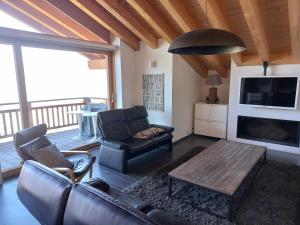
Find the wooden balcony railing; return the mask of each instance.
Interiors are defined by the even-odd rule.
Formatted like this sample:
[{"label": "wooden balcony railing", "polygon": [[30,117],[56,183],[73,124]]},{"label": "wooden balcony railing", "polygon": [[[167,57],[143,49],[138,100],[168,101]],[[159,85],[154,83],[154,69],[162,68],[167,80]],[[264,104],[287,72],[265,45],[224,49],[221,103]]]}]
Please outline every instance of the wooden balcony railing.
[{"label": "wooden balcony railing", "polygon": [[[28,108],[31,122],[30,120],[31,125],[35,125],[43,123],[47,124],[48,129],[54,129],[76,125],[78,124],[76,116],[67,112],[80,110],[83,106],[90,102],[97,102],[108,103],[108,99],[104,98],[67,98],[65,99],[61,99],[38,101],[33,101],[29,102]],[[10,137],[22,129],[21,116],[19,107],[19,103],[13,102],[15,103],[6,103],[0,104],[0,139]]]}]

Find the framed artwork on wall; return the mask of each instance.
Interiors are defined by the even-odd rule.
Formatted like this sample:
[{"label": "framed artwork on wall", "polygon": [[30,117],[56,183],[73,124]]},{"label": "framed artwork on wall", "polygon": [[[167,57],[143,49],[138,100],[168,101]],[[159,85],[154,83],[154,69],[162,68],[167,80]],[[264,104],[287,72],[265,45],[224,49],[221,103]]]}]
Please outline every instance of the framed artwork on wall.
[{"label": "framed artwork on wall", "polygon": [[143,103],[147,110],[164,111],[164,76],[163,72],[158,74],[144,74],[143,77]]}]

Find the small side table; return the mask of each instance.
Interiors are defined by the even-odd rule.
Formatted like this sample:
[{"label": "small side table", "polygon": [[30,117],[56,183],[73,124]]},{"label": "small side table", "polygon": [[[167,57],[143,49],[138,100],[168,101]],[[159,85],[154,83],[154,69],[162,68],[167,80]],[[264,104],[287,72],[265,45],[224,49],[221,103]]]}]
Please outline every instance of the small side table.
[{"label": "small side table", "polygon": [[97,116],[98,112],[86,112],[82,113],[82,116],[85,117],[90,117],[92,118],[92,122],[93,126],[94,136],[89,142],[91,143],[96,142],[98,141],[97,134]]},{"label": "small side table", "polygon": [[70,111],[69,114],[75,114],[77,117],[78,122],[79,126],[79,135],[73,138],[73,140],[80,140],[87,139],[86,137],[82,137],[81,134],[81,129],[82,129],[81,125],[82,117],[91,117],[92,119],[93,129],[94,133],[94,137],[88,142],[91,142],[92,143],[97,141],[97,116],[98,112],[94,112],[78,111]]}]

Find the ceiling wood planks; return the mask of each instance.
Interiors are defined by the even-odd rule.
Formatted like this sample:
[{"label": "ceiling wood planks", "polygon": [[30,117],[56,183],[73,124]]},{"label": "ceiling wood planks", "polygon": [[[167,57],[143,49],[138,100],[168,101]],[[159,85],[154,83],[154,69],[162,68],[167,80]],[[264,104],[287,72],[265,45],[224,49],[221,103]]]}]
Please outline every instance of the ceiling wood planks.
[{"label": "ceiling wood planks", "polygon": [[92,34],[89,30],[82,26],[71,18],[53,6],[45,0],[23,0],[23,2],[34,9],[63,27],[73,33],[80,39],[104,43],[104,40],[100,38],[93,33]]},{"label": "ceiling wood planks", "polygon": [[[231,32],[233,32],[231,29],[227,20],[217,1],[218,0],[211,0],[207,1],[207,14],[209,22],[214,28],[221,29]],[[233,59],[236,64],[237,65],[241,65],[242,61],[242,57],[241,53],[237,53],[235,54],[231,54],[232,59]],[[206,0],[197,0],[200,6],[204,13],[206,10],[206,6],[205,8],[206,2]]]},{"label": "ceiling wood planks", "polygon": [[293,59],[295,63],[300,63],[300,1],[298,0],[288,0],[289,21],[290,25],[290,30],[291,42]]},{"label": "ceiling wood planks", "polygon": [[[162,38],[169,42],[173,41],[180,34],[202,27],[205,16],[206,6],[206,0],[73,0],[63,1],[59,0],[0,0],[0,9],[33,27],[41,32],[61,36],[105,43],[110,43],[111,33],[120,38],[134,50],[138,50],[141,39],[152,48],[158,48],[158,39]],[[300,63],[300,0],[207,0],[207,6],[209,27],[227,30],[236,34],[244,40],[247,47],[246,52],[230,55],[234,62],[238,65],[261,65],[262,61],[267,60],[270,64],[295,63]],[[182,57],[200,74],[206,77],[208,69],[217,69],[222,75],[226,74],[230,67],[228,55],[222,56],[186,56]],[[90,59],[97,59],[97,55],[88,55]]]},{"label": "ceiling wood planks", "polygon": [[[168,24],[167,23],[164,19],[153,7],[147,0],[127,0],[128,3],[151,25],[163,38],[169,42],[176,38],[179,34]],[[194,56],[186,56],[182,58],[184,58],[200,75],[205,77],[207,74],[207,68],[202,64],[201,60],[197,58]]]},{"label": "ceiling wood planks", "polygon": [[142,40],[147,43],[150,47],[155,48],[159,47],[158,46],[158,41],[154,34],[145,27],[143,23],[129,13],[128,6],[126,6],[124,1],[122,0],[96,0],[100,5],[108,11],[122,23],[135,34]]},{"label": "ceiling wood planks", "polygon": [[116,19],[113,17],[96,2],[97,1],[91,0],[70,0],[71,2],[83,11],[100,24],[112,33],[117,36],[124,40],[127,44],[135,50],[139,50],[140,45],[139,41],[140,42],[139,38],[135,35]]},{"label": "ceiling wood planks", "polygon": [[[189,32],[193,30],[199,29],[199,26],[191,16],[185,5],[184,6],[183,1],[165,0],[160,0],[160,2],[165,8],[173,18],[174,20],[178,22],[179,25],[184,32]],[[216,69],[221,75],[222,76],[226,77],[228,72],[225,65],[223,63],[219,57],[214,55],[209,55],[211,56],[201,56],[201,60],[204,60],[208,64],[211,69]]]},{"label": "ceiling wood planks", "polygon": [[258,5],[257,0],[239,0],[240,5],[247,23],[249,29],[253,40],[254,40],[255,45],[261,61],[270,61],[270,50],[267,39],[266,31],[263,24]]},{"label": "ceiling wood planks", "polygon": [[103,40],[104,43],[110,43],[110,32],[98,23],[69,1],[64,1],[63,5],[62,3],[61,5],[61,0],[47,0],[49,3],[70,17],[75,21],[80,24],[91,32],[93,33]]}]

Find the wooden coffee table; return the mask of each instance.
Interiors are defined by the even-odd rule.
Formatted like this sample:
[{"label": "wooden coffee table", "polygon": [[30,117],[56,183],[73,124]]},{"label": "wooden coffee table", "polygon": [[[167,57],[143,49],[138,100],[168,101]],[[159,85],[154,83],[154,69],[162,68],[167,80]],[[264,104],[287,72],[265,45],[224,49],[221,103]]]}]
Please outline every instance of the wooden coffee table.
[{"label": "wooden coffee table", "polygon": [[[220,140],[178,167],[169,173],[169,195],[171,198],[172,184],[172,180],[176,179],[190,183],[215,192],[221,193],[229,197],[229,212],[228,216],[231,221],[233,216],[232,205],[233,198],[242,183],[251,171],[262,157],[266,163],[266,148],[264,147],[229,141],[224,140]],[[213,212],[209,212],[210,213],[215,215]]]}]

